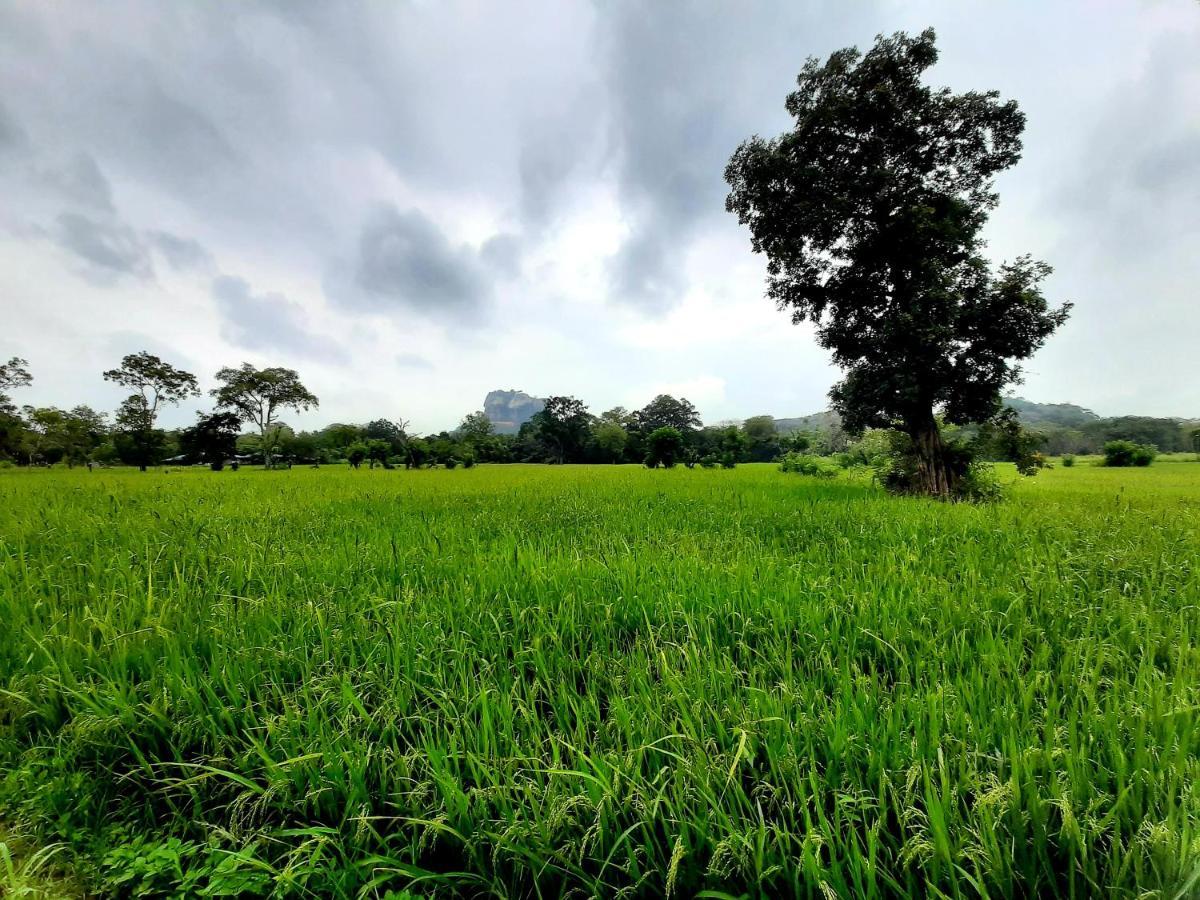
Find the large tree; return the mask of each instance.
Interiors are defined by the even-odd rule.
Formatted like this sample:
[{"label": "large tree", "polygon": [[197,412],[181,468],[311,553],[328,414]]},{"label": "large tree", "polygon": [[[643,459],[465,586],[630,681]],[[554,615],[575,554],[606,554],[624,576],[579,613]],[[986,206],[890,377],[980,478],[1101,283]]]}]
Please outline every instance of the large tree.
[{"label": "large tree", "polygon": [[546,399],[543,409],[534,415],[522,429],[533,431],[553,463],[576,462],[581,459],[592,421],[592,417],[583,402],[568,396],[553,396]]},{"label": "large tree", "polygon": [[257,425],[261,437],[265,465],[269,468],[272,460],[274,429],[280,411],[288,408],[298,411],[318,407],[319,399],[301,383],[295,370],[279,367],[270,367],[259,370],[247,362],[238,368],[224,367],[215,374],[220,386],[211,391],[218,408],[232,411],[243,421]]},{"label": "large tree", "polygon": [[938,60],[933,30],[915,36],[880,37],[865,55],[851,47],[832,54],[826,62],[809,59],[785,105],[795,125],[773,140],[753,136],[735,151],[724,174],[731,188],[726,205],[751,231],[753,249],[768,257],[768,295],[797,322],[813,321],[819,339],[846,373],[830,395],[847,428],[899,427],[909,436],[917,462],[914,489],[939,496],[951,493],[962,470],[940,436],[938,416],[954,424],[986,420],[998,410],[1001,389],[1019,379],[1018,361],[1029,357],[1066,318],[1069,305],[1051,310],[1038,287],[1050,268],[1025,256],[996,269],[983,257],[981,231],[997,199],[992,178],[1019,160],[1024,118],[1014,101],[1002,102],[996,92],[958,94],[924,85],[921,76]]},{"label": "large tree", "polygon": [[639,430],[646,434],[664,427],[674,428],[685,436],[699,428],[701,424],[700,416],[694,405],[685,398],[677,399],[667,394],[660,394],[643,408],[634,414]]},{"label": "large tree", "polygon": [[154,426],[160,406],[168,403],[176,405],[182,400],[200,394],[195,376],[165,362],[155,355],[143,351],[136,354],[126,355],[118,368],[108,370],[103,373],[104,379],[137,391],[144,400],[144,415],[148,415],[150,427]]}]

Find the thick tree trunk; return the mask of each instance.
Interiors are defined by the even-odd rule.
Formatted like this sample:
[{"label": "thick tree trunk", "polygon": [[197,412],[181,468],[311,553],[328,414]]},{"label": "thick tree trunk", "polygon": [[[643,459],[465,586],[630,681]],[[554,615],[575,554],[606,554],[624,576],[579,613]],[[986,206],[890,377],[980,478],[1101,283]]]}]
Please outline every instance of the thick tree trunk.
[{"label": "thick tree trunk", "polygon": [[917,459],[917,483],[914,487],[921,493],[944,498],[950,495],[954,486],[955,475],[947,465],[945,449],[936,420],[931,416],[911,431],[911,435]]}]

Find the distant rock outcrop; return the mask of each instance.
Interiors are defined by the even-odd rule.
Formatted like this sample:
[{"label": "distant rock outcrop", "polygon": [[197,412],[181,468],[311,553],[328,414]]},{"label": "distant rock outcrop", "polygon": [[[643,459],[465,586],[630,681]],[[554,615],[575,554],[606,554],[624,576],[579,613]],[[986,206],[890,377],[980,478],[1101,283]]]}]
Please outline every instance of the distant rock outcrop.
[{"label": "distant rock outcrop", "polygon": [[521,391],[513,390],[493,390],[488,393],[485,400],[483,410],[498,434],[517,434],[521,425],[530,419],[544,408],[544,399],[531,396]]}]

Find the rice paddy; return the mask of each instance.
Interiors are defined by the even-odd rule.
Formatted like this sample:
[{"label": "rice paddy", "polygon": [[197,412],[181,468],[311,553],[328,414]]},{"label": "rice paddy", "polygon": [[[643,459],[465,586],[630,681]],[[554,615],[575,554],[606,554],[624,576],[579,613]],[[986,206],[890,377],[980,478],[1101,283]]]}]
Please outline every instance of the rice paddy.
[{"label": "rice paddy", "polygon": [[98,896],[575,897],[1189,897],[1200,889],[1200,462],[1166,460],[1147,469],[1057,468],[1013,484],[1008,501],[979,506],[887,497],[862,477],[819,482],[758,464],[725,470],[507,466],[448,471],[0,471],[0,831],[26,840],[82,890]]}]

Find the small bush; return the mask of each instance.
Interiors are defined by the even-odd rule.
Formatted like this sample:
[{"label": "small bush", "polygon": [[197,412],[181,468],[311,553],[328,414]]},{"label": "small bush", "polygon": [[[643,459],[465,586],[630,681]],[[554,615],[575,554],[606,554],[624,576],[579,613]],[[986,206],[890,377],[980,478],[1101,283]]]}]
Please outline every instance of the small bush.
[{"label": "small bush", "polygon": [[446,469],[455,469],[459,464],[459,460],[453,456],[446,458],[443,464]]},{"label": "small bush", "polygon": [[718,458],[712,454],[708,454],[700,459],[700,464],[702,468],[710,469],[715,468],[718,464]]},{"label": "small bush", "polygon": [[1069,468],[1074,467],[1075,463],[1075,456],[1068,454],[1062,457],[1061,463],[1064,468]]},{"label": "small bush", "polygon": [[733,469],[736,467],[737,461],[735,454],[729,451],[726,451],[720,455],[720,464],[723,469]]},{"label": "small bush", "polygon": [[1006,493],[993,465],[982,461],[972,461],[954,487],[953,494],[955,500],[984,503],[1002,500]]},{"label": "small bush", "polygon": [[1115,440],[1105,443],[1104,448],[1104,465],[1108,467],[1146,467],[1152,463],[1157,454],[1157,450],[1154,446],[1138,444],[1127,440]]},{"label": "small bush", "polygon": [[779,468],[781,472],[792,473],[821,478],[833,478],[838,475],[839,467],[835,462],[821,457],[809,454],[790,452],[784,456],[780,463]]}]

